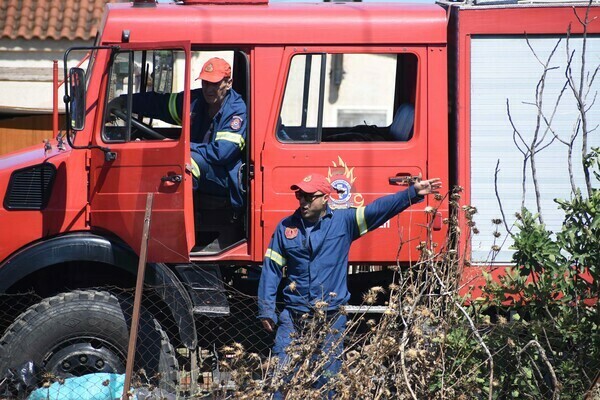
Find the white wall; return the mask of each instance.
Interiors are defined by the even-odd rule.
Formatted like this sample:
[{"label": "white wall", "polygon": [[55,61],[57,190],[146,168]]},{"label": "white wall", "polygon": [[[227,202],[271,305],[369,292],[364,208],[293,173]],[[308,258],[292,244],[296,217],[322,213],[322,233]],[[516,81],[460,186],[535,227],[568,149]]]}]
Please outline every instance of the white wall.
[{"label": "white wall", "polygon": [[[1,39],[0,44],[0,112],[34,112],[47,113],[52,110],[52,76],[53,60],[59,60],[59,81],[63,79],[63,54],[68,47],[89,45],[89,42],[79,41],[67,41],[15,40]],[[59,108],[63,110],[62,98],[64,93],[61,89],[59,93]]]}]

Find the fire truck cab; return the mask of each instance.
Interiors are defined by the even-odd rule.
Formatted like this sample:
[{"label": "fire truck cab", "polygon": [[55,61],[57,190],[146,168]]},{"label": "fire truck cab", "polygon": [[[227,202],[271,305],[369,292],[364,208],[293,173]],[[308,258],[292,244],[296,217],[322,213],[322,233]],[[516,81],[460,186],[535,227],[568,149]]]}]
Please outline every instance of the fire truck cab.
[{"label": "fire truck cab", "polygon": [[[353,5],[316,5],[312,7],[271,4],[218,6],[166,5],[147,7],[124,4],[109,6],[97,45],[90,65],[85,114],[74,145],[91,145],[88,155],[89,171],[89,228],[113,233],[133,249],[139,249],[146,193],[155,193],[148,257],[151,262],[181,262],[213,260],[217,262],[260,263],[276,223],[298,205],[288,186],[314,171],[328,176],[343,192],[333,200],[332,207],[360,206],[384,194],[401,189],[389,178],[402,177],[408,180],[421,176],[438,176],[447,181],[447,142],[441,134],[432,141],[428,133],[447,131],[447,105],[444,81],[445,59],[445,15],[441,7],[370,7],[360,11]],[[245,202],[243,211],[236,214],[226,199],[192,194],[190,159],[190,91],[201,84],[196,78],[204,61],[214,55],[226,59],[232,66],[233,89],[241,95],[247,106],[247,140],[242,145],[244,167],[239,172]],[[144,92],[184,92],[184,113],[179,127],[138,115],[120,118],[109,115],[105,105],[117,95]],[[352,261],[362,263],[395,262],[402,224],[404,240],[418,236],[418,226],[426,224],[419,205],[356,244],[352,252]],[[337,28],[326,20],[343,21],[349,27]],[[407,248],[400,255],[401,262],[411,260]],[[80,108],[72,110],[72,116],[84,111]],[[405,27],[398,36],[398,23]],[[371,33],[366,26],[378,26]],[[369,24],[364,24],[367,9]]]}]

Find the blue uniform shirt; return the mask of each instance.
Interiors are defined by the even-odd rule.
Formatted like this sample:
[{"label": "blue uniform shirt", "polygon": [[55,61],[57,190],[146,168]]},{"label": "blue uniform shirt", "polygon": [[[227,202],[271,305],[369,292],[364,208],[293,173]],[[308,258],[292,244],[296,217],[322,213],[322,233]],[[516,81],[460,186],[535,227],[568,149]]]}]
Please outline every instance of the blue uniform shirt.
[{"label": "blue uniform shirt", "polygon": [[[193,89],[191,93],[191,154],[194,168],[195,186],[203,184],[195,182],[200,179],[210,181],[214,186],[221,187],[224,191],[229,192],[231,202],[234,207],[243,207],[244,199],[240,189],[239,170],[242,164],[243,150],[245,146],[247,121],[246,106],[240,95],[231,88],[223,101],[220,109],[212,119],[208,119],[208,105],[205,100],[201,89]],[[182,125],[183,92],[162,94],[153,92],[135,94],[131,112],[142,114],[147,117],[156,118],[171,124]]]},{"label": "blue uniform shirt", "polygon": [[296,283],[296,288],[293,292],[287,284],[284,289],[283,294],[286,307],[299,312],[310,312],[318,300],[328,302],[327,310],[334,310],[347,303],[350,297],[347,284],[348,254],[352,241],[383,224],[392,217],[410,206],[423,200],[411,185],[409,189],[380,198],[365,207],[331,210],[328,206],[325,214],[315,225],[308,236],[298,209],[293,215],[283,219],[278,225],[265,255],[258,291],[259,319],[269,318],[277,323],[275,299],[278,287],[281,280],[283,267],[287,267],[287,281]]}]

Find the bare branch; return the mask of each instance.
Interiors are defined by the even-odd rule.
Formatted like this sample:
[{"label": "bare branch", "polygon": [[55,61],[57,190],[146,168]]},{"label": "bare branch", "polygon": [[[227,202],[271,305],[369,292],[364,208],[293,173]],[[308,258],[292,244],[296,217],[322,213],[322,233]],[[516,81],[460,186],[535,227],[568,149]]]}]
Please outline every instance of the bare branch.
[{"label": "bare branch", "polygon": [[584,109],[585,113],[586,113],[592,108],[595,103],[597,96],[598,93],[596,92],[595,91],[594,96],[590,105]]},{"label": "bare branch", "polygon": [[[556,101],[550,119],[544,115],[543,108],[544,95],[546,80],[549,72],[558,68],[549,66],[562,40],[561,38],[556,42],[545,62],[540,59],[530,42],[528,36],[525,37],[527,44],[534,56],[543,67],[543,71],[537,83],[535,93],[535,102],[537,110],[535,126],[532,139],[530,145],[526,146],[529,152],[529,157],[535,196],[538,218],[539,222],[543,224],[543,216],[541,206],[541,197],[540,188],[537,176],[536,155],[555,140],[555,134],[548,144],[544,144],[547,133],[551,131],[551,124],[563,94],[563,90]],[[525,196],[525,167],[527,159],[524,160],[523,181],[523,189],[522,206],[524,206]],[[546,128],[541,134],[541,120],[545,122]],[[514,128],[511,115],[509,119]]]},{"label": "bare branch", "polygon": [[554,137],[560,141],[561,141],[558,137],[558,136],[552,128],[552,123],[563,95],[568,85],[568,81],[565,81],[565,83],[562,88],[556,101],[552,112],[550,118],[547,118],[545,114],[542,111],[542,116],[547,127],[544,136],[545,138],[545,135],[548,130],[552,133]]},{"label": "bare branch", "polygon": [[[586,105],[587,97],[590,92],[592,84],[597,74],[599,66],[595,68],[591,78],[586,73],[586,62],[588,26],[595,18],[590,19],[589,13],[591,8],[592,0],[589,1],[583,18],[579,15],[576,8],[573,8],[574,14],[582,28],[582,37],[581,58],[580,75],[578,85],[575,81],[570,66],[570,58],[568,67],[565,72],[569,81],[569,85],[576,100],[581,122],[582,141],[581,148],[582,166],[584,174],[585,184],[587,191],[589,197],[592,192],[591,178],[589,169],[585,162],[588,150],[587,140],[590,132],[588,127],[587,112],[591,108]],[[569,46],[571,29],[570,25],[567,31],[567,55],[572,54]],[[595,102],[596,95],[595,93],[593,102]]]},{"label": "bare branch", "polygon": [[545,66],[544,62],[538,57],[537,53],[533,48],[530,42],[527,34],[525,32],[525,37],[526,43],[529,48],[531,51],[531,52],[536,59],[540,65]]},{"label": "bare branch", "polygon": [[598,72],[600,69],[600,65],[598,65],[595,69],[593,74],[591,78],[589,78],[589,72],[588,75],[588,90],[586,93],[586,98],[593,85],[593,83],[596,77]]},{"label": "bare branch", "polygon": [[498,159],[497,162],[495,170],[494,179],[494,187],[496,196],[502,217],[503,222],[508,233],[510,234],[511,232],[508,226],[503,208],[501,200],[499,195],[498,188],[498,182],[497,184],[499,169],[500,159]]},{"label": "bare branch", "polygon": [[[509,99],[507,97],[506,102],[507,114],[509,119],[509,123],[510,123],[513,129],[513,140],[518,150],[525,156],[531,151],[527,144],[524,140],[521,134],[518,130],[512,118],[510,107]],[[523,151],[520,146],[516,140],[517,136],[520,140],[522,144],[527,150],[528,151]]]},{"label": "bare branch", "polygon": [[546,365],[550,373],[553,385],[553,394],[552,399],[559,400],[559,394],[560,384],[557,379],[556,374],[553,367],[549,360],[543,347],[535,340],[531,340],[520,350],[519,355],[523,353],[527,348],[532,347],[536,347],[540,356]]}]

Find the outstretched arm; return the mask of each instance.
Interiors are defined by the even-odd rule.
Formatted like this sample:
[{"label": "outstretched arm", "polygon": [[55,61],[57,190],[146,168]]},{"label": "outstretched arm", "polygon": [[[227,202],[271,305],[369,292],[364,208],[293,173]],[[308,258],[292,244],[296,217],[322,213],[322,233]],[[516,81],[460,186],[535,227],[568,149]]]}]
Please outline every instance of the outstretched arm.
[{"label": "outstretched arm", "polygon": [[378,227],[395,215],[401,212],[412,205],[422,201],[424,196],[434,193],[438,193],[442,185],[440,178],[432,178],[434,179],[425,180],[415,183],[407,189],[388,196],[381,197],[365,207],[356,208],[355,239]]}]

